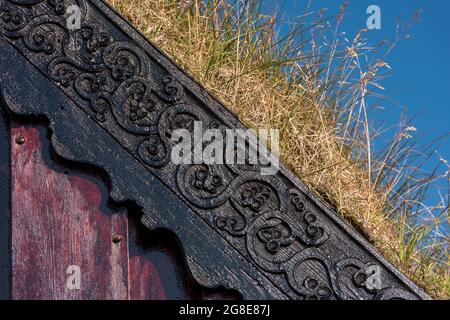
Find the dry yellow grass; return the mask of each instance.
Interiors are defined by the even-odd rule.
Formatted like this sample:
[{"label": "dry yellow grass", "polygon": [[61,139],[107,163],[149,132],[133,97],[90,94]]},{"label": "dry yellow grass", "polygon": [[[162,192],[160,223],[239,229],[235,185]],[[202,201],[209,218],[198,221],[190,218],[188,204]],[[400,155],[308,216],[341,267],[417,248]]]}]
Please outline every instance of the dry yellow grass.
[{"label": "dry yellow grass", "polygon": [[[340,107],[340,115],[336,115],[335,109],[322,105],[331,101],[322,97],[323,92],[318,87],[316,77],[300,64],[298,59],[288,60],[278,63],[274,44],[273,17],[265,17],[263,22],[251,20],[249,14],[236,17],[236,13],[220,1],[212,1],[207,9],[201,8],[201,1],[142,0],[108,0],[114,8],[124,15],[154,43],[182,66],[213,94],[220,99],[249,127],[280,128],[280,159],[290,168],[313,190],[334,207],[348,221],[367,237],[384,256],[433,296],[437,298],[450,297],[450,279],[448,269],[424,259],[414,247],[405,253],[405,243],[402,231],[405,226],[392,219],[386,210],[393,187],[388,184],[382,185],[374,178],[375,164],[371,158],[369,130],[365,125],[350,127],[349,123],[367,123],[363,94],[379,69],[387,66],[381,62],[375,63],[367,74],[362,75],[355,96]],[[339,68],[352,68],[351,64],[358,65],[358,38],[347,46]],[[398,143],[413,128],[407,128],[395,139]],[[344,134],[336,135],[336,128],[340,123]],[[288,77],[294,73],[302,81],[293,81]],[[348,141],[341,137],[352,137],[351,147],[347,147]],[[290,75],[283,71],[282,66],[290,66]],[[363,151],[354,153],[355,146]],[[347,79],[337,79],[344,83]],[[337,105],[342,101],[334,101]]]}]

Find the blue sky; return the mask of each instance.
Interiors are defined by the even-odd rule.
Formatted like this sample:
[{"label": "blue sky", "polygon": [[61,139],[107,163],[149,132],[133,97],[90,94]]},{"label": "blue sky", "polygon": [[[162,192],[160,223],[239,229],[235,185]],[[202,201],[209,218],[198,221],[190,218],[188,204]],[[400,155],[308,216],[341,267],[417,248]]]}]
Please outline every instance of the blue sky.
[{"label": "blue sky", "polygon": [[[390,76],[381,83],[385,86],[384,94],[400,105],[393,105],[385,103],[385,112],[380,112],[380,120],[396,123],[401,112],[406,111],[409,117],[417,116],[414,123],[418,130],[430,138],[445,134],[450,132],[450,1],[434,0],[385,0],[379,1],[355,0],[349,1],[341,31],[346,31],[350,40],[360,30],[366,27],[366,21],[369,16],[366,12],[368,5],[377,4],[381,10],[381,21],[382,25],[380,30],[371,30],[365,35],[371,43],[377,43],[382,40],[393,41],[396,37],[397,17],[404,22],[409,21],[416,11],[421,11],[419,20],[413,23],[407,32],[409,38],[403,37],[396,46],[386,58],[391,68]],[[278,11],[287,19],[303,14],[306,1],[292,0],[277,1]],[[328,8],[327,16],[337,15],[339,6],[345,1],[333,0],[312,0],[312,9]],[[445,158],[450,159],[450,138],[442,139],[440,150]]]},{"label": "blue sky", "polygon": [[[414,118],[412,125],[418,130],[415,134],[420,136],[420,141],[424,143],[440,136],[447,135],[439,141],[438,152],[443,158],[450,160],[450,75],[450,1],[434,0],[382,0],[378,1],[355,0],[349,1],[340,31],[346,31],[348,39],[352,39],[359,30],[366,28],[366,21],[369,16],[366,12],[368,5],[378,5],[381,10],[381,30],[370,30],[365,36],[371,44],[375,44],[382,40],[394,41],[396,37],[396,29],[398,18],[404,22],[401,24],[404,28],[416,12],[420,11],[420,18],[401,33],[401,39],[385,59],[391,67],[390,76],[381,82],[384,88],[383,95],[392,99],[396,103],[391,103],[383,101],[372,101],[373,104],[381,104],[383,109],[372,114],[375,118],[375,123],[383,123],[383,127],[391,127],[398,123],[403,113],[409,118]],[[282,0],[274,2],[266,1],[266,12],[272,12],[276,8],[280,16],[284,21],[293,20],[298,16],[303,14],[308,0]],[[339,6],[346,1],[340,0],[312,0],[312,10],[327,8],[326,17],[336,16],[339,11]],[[439,156],[435,155],[424,168],[430,170],[439,162]],[[447,182],[442,181],[441,186],[443,192],[447,192]],[[288,28],[282,25],[279,29],[281,34]]]}]

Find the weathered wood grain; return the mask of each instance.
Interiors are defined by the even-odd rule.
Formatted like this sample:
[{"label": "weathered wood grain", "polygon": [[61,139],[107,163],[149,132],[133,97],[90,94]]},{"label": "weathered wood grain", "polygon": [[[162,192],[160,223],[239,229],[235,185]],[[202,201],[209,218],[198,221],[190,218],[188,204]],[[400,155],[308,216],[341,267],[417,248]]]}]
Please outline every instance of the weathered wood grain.
[{"label": "weathered wood grain", "polygon": [[[116,299],[149,300],[205,298],[229,298],[229,294],[218,291],[211,292],[200,287],[190,278],[179,247],[175,239],[165,232],[151,232],[137,221],[138,214],[128,216],[127,211],[106,203],[108,193],[103,181],[93,174],[81,173],[78,165],[63,163],[51,152],[45,127],[41,125],[26,125],[15,119],[10,136],[4,131],[5,141],[11,140],[13,147],[11,151],[13,172],[13,252],[14,258],[13,299]],[[66,285],[67,277],[66,270],[69,265],[80,265],[82,279],[80,290],[69,290]],[[3,173],[9,173],[9,162],[4,161]],[[114,243],[113,238],[117,240],[120,236],[120,242]]]},{"label": "weathered wood grain", "polygon": [[[125,212],[117,212],[107,207],[106,199],[101,196],[106,193],[103,184],[85,174],[68,175],[60,168],[51,164],[48,145],[43,142],[42,136],[45,132],[40,128],[25,126],[13,121],[11,132],[12,154],[12,215],[13,299],[127,299],[128,293],[127,217]],[[81,284],[80,289],[69,289],[66,284],[68,277],[67,268],[72,265],[80,266]],[[114,235],[120,235],[122,240],[116,243],[112,241]],[[23,143],[19,144],[15,142],[18,138],[23,139]]]}]

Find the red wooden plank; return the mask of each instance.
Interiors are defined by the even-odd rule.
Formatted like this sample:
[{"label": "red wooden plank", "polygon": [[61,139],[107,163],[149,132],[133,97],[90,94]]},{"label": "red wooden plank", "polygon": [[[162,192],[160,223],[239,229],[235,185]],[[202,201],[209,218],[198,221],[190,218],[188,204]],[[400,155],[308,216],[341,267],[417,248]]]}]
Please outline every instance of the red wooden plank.
[{"label": "red wooden plank", "polygon": [[[50,159],[48,141],[42,128],[26,127],[17,122],[13,122],[11,130],[12,192],[12,253],[13,257],[12,286],[12,299],[128,299],[128,280],[127,217],[124,212],[117,212],[107,207],[105,198],[106,188],[100,180],[81,173],[66,175],[62,167],[54,164]],[[69,288],[67,282],[71,274],[67,274],[67,269],[72,265],[79,266],[81,274],[80,290],[76,288],[76,282],[69,281]],[[122,240],[116,243],[112,241],[114,235],[120,235]]]},{"label": "red wooden plank", "polygon": [[[227,291],[202,289],[189,275],[180,249],[176,240],[168,231],[150,231],[140,224],[137,215],[128,216],[125,209],[119,210],[107,205],[108,191],[101,179],[71,167],[51,155],[45,126],[26,126],[15,120],[11,126],[11,176],[12,194],[11,198],[12,232],[12,299],[121,299],[144,300],[207,298],[211,299],[236,297]],[[67,282],[71,274],[67,273],[69,266],[79,266],[81,273],[80,289],[67,287]]]}]

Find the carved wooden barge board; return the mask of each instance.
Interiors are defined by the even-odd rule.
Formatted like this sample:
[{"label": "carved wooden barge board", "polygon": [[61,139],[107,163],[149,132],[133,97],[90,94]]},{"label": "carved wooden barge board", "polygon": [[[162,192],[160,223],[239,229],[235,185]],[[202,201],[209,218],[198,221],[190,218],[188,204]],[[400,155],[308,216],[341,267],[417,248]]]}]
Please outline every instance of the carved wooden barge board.
[{"label": "carved wooden barge board", "polygon": [[[238,290],[245,299],[430,299],[427,295],[389,263],[365,240],[339,218],[335,212],[317,198],[290,172],[283,166],[275,176],[261,176],[259,166],[237,165],[206,166],[202,165],[175,165],[170,160],[170,133],[177,128],[192,129],[192,121],[200,121],[212,128],[245,128],[235,116],[101,0],[0,0],[0,91],[5,105],[11,112],[22,115],[41,115],[48,118],[55,150],[63,158],[96,166],[106,171],[110,180],[110,197],[117,202],[134,201],[143,211],[142,221],[149,229],[162,228],[172,230],[181,242],[191,273],[200,284],[209,287],[221,286]],[[66,8],[74,4],[82,8],[81,30],[68,30]],[[369,281],[368,266],[380,267],[381,287],[374,289]]]}]

